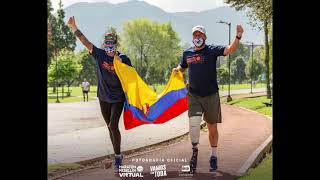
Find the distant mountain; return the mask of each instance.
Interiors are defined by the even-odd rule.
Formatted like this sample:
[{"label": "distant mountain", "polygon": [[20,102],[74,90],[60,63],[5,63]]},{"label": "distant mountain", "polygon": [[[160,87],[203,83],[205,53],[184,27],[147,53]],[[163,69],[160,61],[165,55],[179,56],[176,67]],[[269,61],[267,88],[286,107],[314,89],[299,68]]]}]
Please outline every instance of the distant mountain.
[{"label": "distant mountain", "polygon": [[[229,21],[232,23],[231,32],[231,42],[235,36],[235,24],[241,24],[245,31],[243,38],[243,42],[247,41],[253,41],[254,43],[263,44],[263,33],[253,29],[248,23],[249,22],[244,11],[235,11],[235,9],[228,7],[222,7],[210,10],[199,12],[186,12],[168,13],[157,7],[149,4],[143,1],[132,1],[116,4],[111,4],[107,2],[88,3],[84,2],[77,3],[65,8],[65,22],[71,16],[75,16],[78,27],[87,37],[91,42],[97,46],[101,45],[103,38],[103,34],[109,25],[115,26],[120,33],[122,30],[122,24],[126,21],[135,19],[141,17],[146,17],[150,19],[161,23],[165,23],[170,21],[174,29],[179,35],[182,41],[191,44],[191,31],[192,27],[199,24],[205,26],[207,31],[208,43],[212,43],[225,45],[228,44],[228,25],[215,23],[220,20]],[[76,51],[85,48],[78,40],[77,43]]]}]

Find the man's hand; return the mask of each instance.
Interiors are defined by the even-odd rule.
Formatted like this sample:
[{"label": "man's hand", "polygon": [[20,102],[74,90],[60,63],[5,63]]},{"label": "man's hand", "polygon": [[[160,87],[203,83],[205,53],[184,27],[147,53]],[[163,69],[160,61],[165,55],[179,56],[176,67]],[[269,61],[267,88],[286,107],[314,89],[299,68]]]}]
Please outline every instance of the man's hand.
[{"label": "man's hand", "polygon": [[177,72],[179,71],[178,67],[174,68],[171,70],[176,73]]},{"label": "man's hand", "polygon": [[231,54],[236,51],[237,48],[240,40],[239,38],[241,38],[244,31],[241,25],[237,25],[236,30],[236,34],[237,38],[232,42],[230,46],[227,46],[224,50],[224,51],[223,55],[225,56]]},{"label": "man's hand", "polygon": [[172,69],[173,72],[176,73],[179,71],[183,72],[182,73],[186,70],[179,65],[178,67]]},{"label": "man's hand", "polygon": [[93,46],[93,44],[83,35],[81,31],[77,28],[74,16],[71,16],[68,21],[68,25],[72,30],[75,34],[78,39],[79,37],[79,39],[84,46],[89,50],[90,54],[92,54]]},{"label": "man's hand", "polygon": [[242,37],[242,35],[244,31],[241,25],[237,25],[236,29],[236,33],[238,37]]},{"label": "man's hand", "polygon": [[74,16],[73,16],[69,18],[68,23],[69,27],[73,30],[74,33],[77,29],[77,28]]}]

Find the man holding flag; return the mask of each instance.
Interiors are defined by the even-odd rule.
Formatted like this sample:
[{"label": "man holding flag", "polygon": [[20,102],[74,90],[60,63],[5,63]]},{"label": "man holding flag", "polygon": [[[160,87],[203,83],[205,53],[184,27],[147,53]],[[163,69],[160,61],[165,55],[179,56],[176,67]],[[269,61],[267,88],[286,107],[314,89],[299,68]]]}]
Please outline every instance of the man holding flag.
[{"label": "man holding flag", "polygon": [[220,99],[218,90],[216,66],[217,56],[225,56],[235,52],[242,36],[243,30],[240,24],[237,26],[235,39],[230,46],[207,45],[205,42],[207,38],[205,27],[198,25],[192,28],[193,42],[194,46],[189,48],[184,51],[181,61],[177,68],[173,68],[174,72],[180,71],[184,72],[186,68],[189,68],[188,93],[187,99],[188,97],[189,132],[191,140],[193,153],[190,163],[191,174],[195,172],[197,165],[197,160],[198,150],[197,145],[199,144],[200,132],[200,124],[202,120],[202,116],[207,125],[209,132],[209,140],[211,145],[212,151],[209,161],[209,171],[212,172],[217,169],[217,156],[218,134],[217,123],[221,123],[221,114]]}]

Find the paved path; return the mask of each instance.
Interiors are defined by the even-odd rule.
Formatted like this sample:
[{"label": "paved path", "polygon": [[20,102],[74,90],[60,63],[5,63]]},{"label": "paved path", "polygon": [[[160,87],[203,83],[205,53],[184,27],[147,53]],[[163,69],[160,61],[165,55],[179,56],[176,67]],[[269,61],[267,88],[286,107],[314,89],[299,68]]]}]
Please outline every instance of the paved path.
[{"label": "paved path", "polygon": [[[272,120],[260,114],[233,106],[222,104],[222,119],[223,123],[218,124],[219,133],[218,154],[218,170],[216,174],[208,173],[209,163],[209,158],[211,151],[208,139],[208,132],[202,131],[200,138],[197,174],[193,175],[192,179],[213,179],[211,178],[227,180],[236,178],[237,172],[249,157],[272,133]],[[155,165],[166,165],[166,168],[168,176],[163,178],[172,179],[182,179],[187,175],[180,170],[183,165],[188,165],[191,155],[191,146],[189,138],[182,141],[168,146],[164,146],[163,148],[134,157],[124,159],[124,164],[129,165],[143,166],[143,177],[150,179],[154,179],[154,175],[150,175],[150,166]],[[96,180],[121,179],[114,176],[112,168],[104,169],[100,167],[98,167],[91,169],[85,170],[59,179],[68,180]],[[144,162],[144,159],[155,159],[157,158],[165,162]],[[168,162],[167,159],[176,159],[180,162]]]}]

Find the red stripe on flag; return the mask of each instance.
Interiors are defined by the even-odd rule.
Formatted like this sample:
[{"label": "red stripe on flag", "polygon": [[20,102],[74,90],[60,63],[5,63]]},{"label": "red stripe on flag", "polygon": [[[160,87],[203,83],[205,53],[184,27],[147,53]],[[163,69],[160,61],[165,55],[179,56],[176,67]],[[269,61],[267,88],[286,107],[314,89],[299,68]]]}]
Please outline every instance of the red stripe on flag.
[{"label": "red stripe on flag", "polygon": [[187,110],[188,110],[187,101],[187,97],[184,97],[175,102],[172,106],[165,111],[155,120],[151,123],[144,121],[141,120],[133,116],[132,112],[129,110],[125,111],[124,114],[124,126],[126,130],[128,130],[141,125],[146,124],[161,124],[166,122],[176,117],[181,114]]}]

